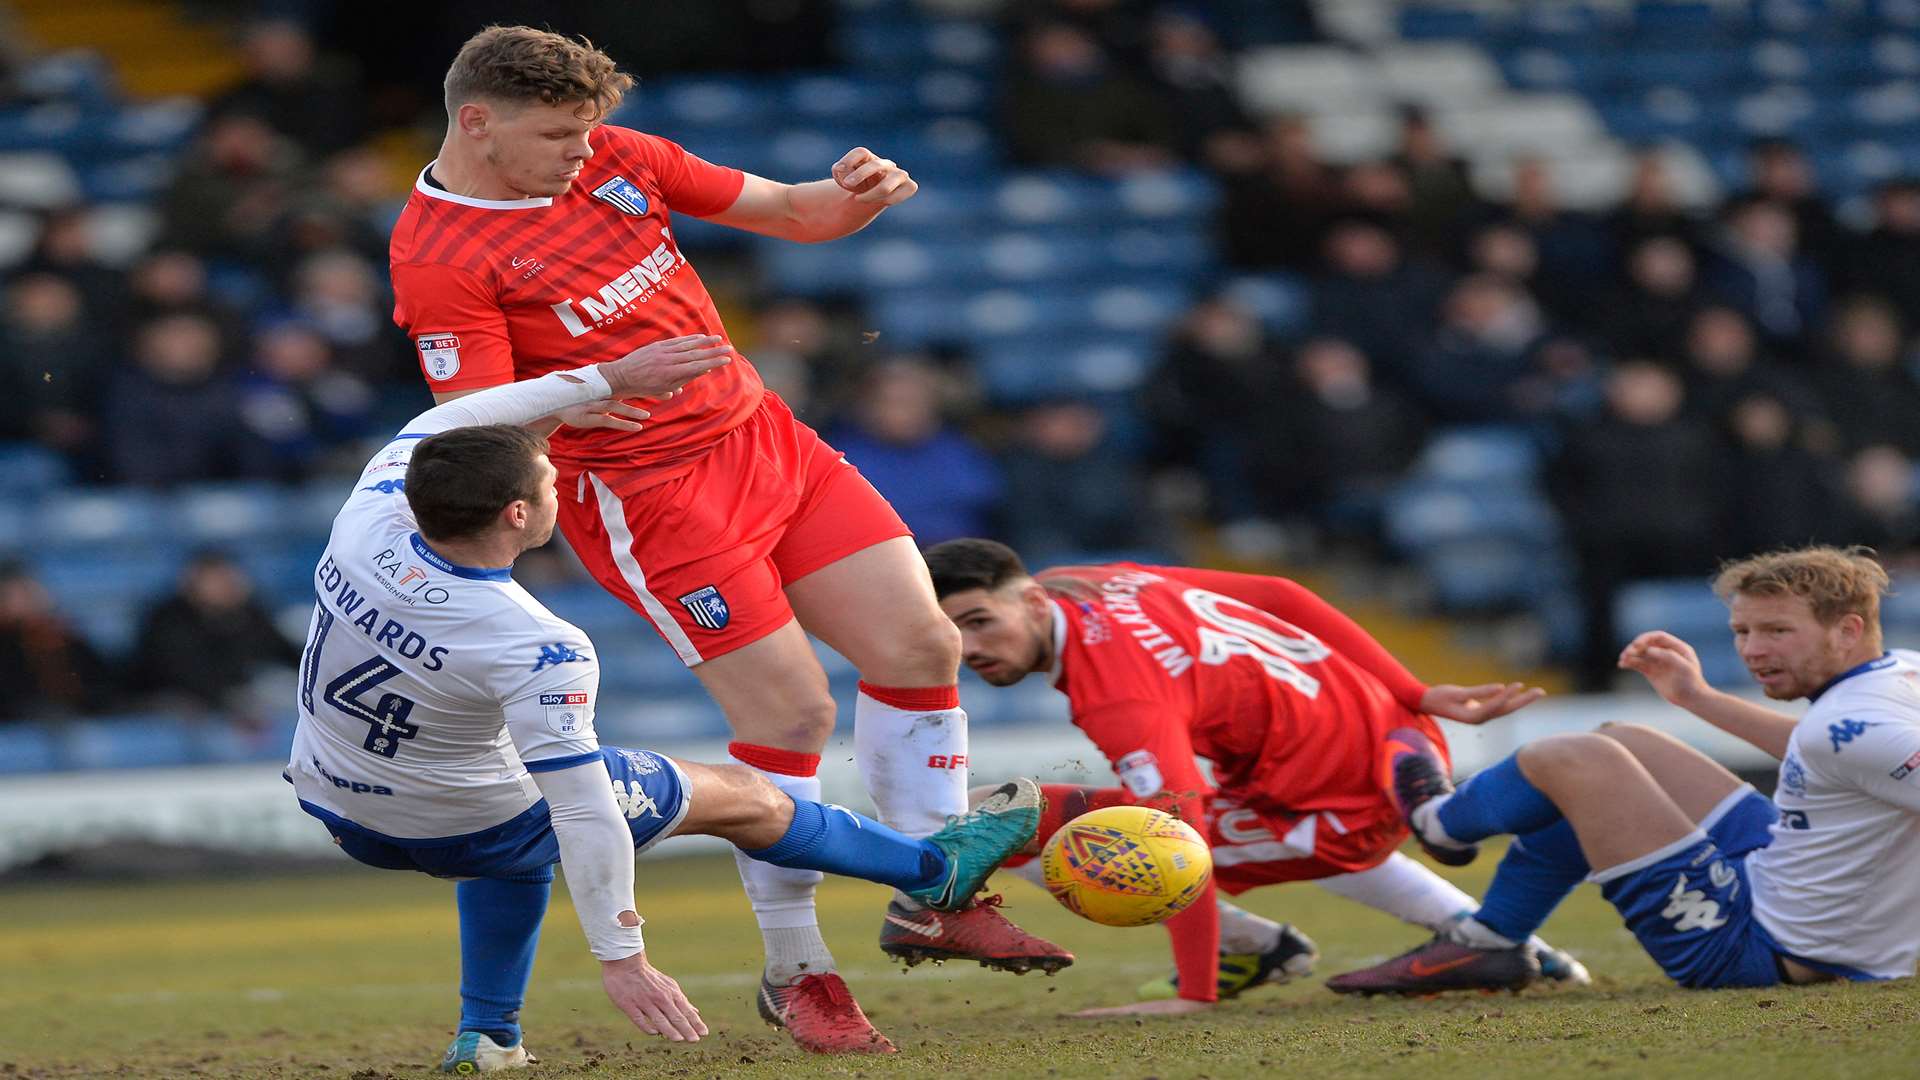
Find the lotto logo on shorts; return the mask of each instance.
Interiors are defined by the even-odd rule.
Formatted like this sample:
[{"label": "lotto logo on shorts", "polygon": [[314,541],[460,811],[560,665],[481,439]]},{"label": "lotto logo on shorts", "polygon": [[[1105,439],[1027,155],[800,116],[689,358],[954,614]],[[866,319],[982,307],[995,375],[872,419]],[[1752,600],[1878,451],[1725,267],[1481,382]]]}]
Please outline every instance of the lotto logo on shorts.
[{"label": "lotto logo on shorts", "polygon": [[709,630],[723,629],[729,621],[730,611],[727,603],[716,587],[710,585],[679,597],[678,601],[688,611],[696,625]]}]

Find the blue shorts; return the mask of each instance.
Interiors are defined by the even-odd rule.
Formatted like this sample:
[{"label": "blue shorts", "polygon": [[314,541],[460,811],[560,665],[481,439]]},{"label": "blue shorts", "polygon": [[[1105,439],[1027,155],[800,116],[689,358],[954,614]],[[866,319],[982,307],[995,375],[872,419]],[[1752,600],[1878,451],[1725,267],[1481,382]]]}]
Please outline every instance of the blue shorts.
[{"label": "blue shorts", "polygon": [[[356,860],[381,869],[416,870],[437,877],[543,881],[552,879],[552,867],[559,862],[559,846],[543,799],[513,819],[473,834],[425,840],[393,838],[372,831],[304,801],[301,807],[323,821],[341,848]],[[690,782],[679,766],[667,757],[648,751],[603,746],[599,753],[606,766],[618,804],[626,817],[637,853],[672,833],[691,809]]]},{"label": "blue shorts", "polygon": [[1692,988],[1762,987],[1783,982],[1779,961],[1783,951],[1754,916],[1745,856],[1771,843],[1770,827],[1778,815],[1772,801],[1743,785],[1702,820],[1702,831],[1630,862],[1593,874],[1607,900],[1617,908],[1647,953],[1681,986]]}]

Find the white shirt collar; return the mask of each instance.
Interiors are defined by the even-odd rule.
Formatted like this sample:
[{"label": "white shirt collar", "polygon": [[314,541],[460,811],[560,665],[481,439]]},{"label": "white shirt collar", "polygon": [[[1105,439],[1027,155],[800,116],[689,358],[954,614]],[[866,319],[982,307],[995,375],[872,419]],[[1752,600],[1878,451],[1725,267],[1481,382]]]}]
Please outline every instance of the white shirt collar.
[{"label": "white shirt collar", "polygon": [[1067,619],[1059,601],[1050,599],[1053,618],[1052,636],[1053,640],[1053,662],[1048,674],[1049,685],[1057,686],[1063,668],[1062,657],[1068,626]]},{"label": "white shirt collar", "polygon": [[553,199],[549,197],[527,197],[509,200],[488,200],[459,195],[435,186],[427,181],[427,174],[438,159],[423,168],[416,180],[415,190],[431,198],[476,208],[502,210],[521,210],[552,206]]}]

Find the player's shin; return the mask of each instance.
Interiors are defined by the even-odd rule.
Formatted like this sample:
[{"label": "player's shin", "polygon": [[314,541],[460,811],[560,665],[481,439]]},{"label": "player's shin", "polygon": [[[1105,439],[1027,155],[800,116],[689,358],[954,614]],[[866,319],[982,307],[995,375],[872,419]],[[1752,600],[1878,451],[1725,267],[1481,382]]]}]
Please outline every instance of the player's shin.
[{"label": "player's shin", "polygon": [[903,835],[870,818],[838,806],[795,799],[793,820],[785,836],[769,847],[742,852],[753,859],[789,868],[812,870],[875,881],[909,891],[925,889],[939,883],[947,875],[948,859],[935,845]]},{"label": "player's shin", "polygon": [[959,707],[957,687],[909,688],[877,687],[862,681],[855,707],[855,757],[880,819],[906,836],[924,838],[940,831],[949,818],[967,813],[968,745],[966,715]]},{"label": "player's shin", "polygon": [[1412,824],[1430,844],[1469,844],[1503,833],[1523,834],[1543,829],[1562,817],[1559,810],[1522,772],[1515,756],[1511,756],[1473,776],[1451,794],[1434,799],[1414,810]]},{"label": "player's shin", "polygon": [[1570,822],[1563,818],[1549,827],[1517,837],[1502,860],[1474,920],[1502,938],[1517,942],[1529,938],[1568,894],[1584,880],[1590,869]]},{"label": "player's shin", "polygon": [[520,1016],[553,877],[550,867],[543,875],[521,880],[474,879],[456,885],[460,932],[462,1005],[459,1031],[482,1031],[502,1047],[516,1046],[521,1040]]},{"label": "player's shin", "polygon": [[[823,876],[819,870],[782,866],[754,859],[736,850],[736,864],[763,937],[766,956],[766,977],[774,986],[785,986],[802,975],[834,971],[834,961],[821,936],[815,906],[815,891]],[[728,747],[733,760],[761,771],[774,785],[797,801],[818,802],[821,790],[817,774],[819,755],[737,742]]]}]

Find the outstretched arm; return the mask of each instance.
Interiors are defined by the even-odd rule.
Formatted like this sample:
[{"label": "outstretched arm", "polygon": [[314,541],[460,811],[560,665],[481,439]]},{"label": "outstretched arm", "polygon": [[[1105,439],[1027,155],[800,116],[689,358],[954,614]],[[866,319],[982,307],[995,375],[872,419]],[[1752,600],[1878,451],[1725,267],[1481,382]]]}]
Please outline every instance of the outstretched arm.
[{"label": "outstretched arm", "polygon": [[765,235],[803,242],[820,242],[847,236],[865,227],[886,208],[907,200],[917,191],[917,184],[904,169],[861,146],[850,151],[832,167],[831,178],[800,184],[787,184],[748,174],[736,200],[727,209],[708,218],[717,223]]},{"label": "outstretched arm", "polygon": [[1617,663],[1621,668],[1641,673],[1664,699],[1776,758],[1783,758],[1798,720],[1711,687],[1705,680],[1697,653],[1688,643],[1665,631],[1650,631],[1637,636],[1623,651]]}]

